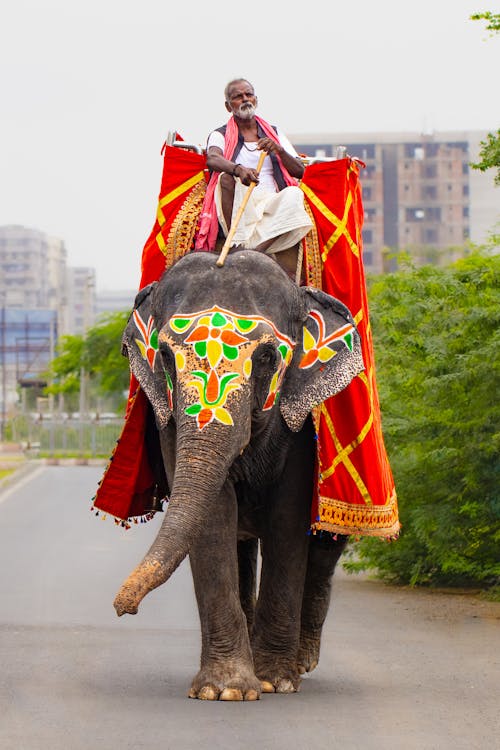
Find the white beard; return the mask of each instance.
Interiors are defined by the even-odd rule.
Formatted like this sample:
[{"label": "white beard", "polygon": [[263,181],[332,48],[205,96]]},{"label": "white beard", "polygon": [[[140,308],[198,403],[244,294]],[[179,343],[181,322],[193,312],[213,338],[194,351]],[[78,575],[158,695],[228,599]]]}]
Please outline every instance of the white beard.
[{"label": "white beard", "polygon": [[234,111],[234,114],[241,119],[246,120],[246,119],[251,120],[254,116],[256,111],[256,107],[255,107],[249,103],[240,105],[236,111]]}]

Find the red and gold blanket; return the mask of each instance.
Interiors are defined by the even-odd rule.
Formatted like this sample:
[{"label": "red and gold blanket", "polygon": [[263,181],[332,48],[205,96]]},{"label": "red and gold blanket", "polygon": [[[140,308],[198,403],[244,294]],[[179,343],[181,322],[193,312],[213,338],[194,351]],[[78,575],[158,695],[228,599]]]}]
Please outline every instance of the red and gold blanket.
[{"label": "red and gold blanket", "polygon": [[349,159],[315,164],[307,167],[301,183],[307,206],[314,221],[314,228],[305,240],[305,269],[308,283],[318,286],[344,303],[351,311],[360,333],[365,369],[348,387],[315,409],[315,422],[318,436],[316,497],[313,503],[311,525],[313,531],[321,530],[344,534],[395,537],[399,530],[396,491],[383,439],[364,271],[362,259],[362,239],[363,211],[358,162]]},{"label": "red and gold blanket", "polygon": [[[366,370],[355,378],[346,389],[316,408],[314,416],[317,433],[317,485],[313,504],[311,526],[313,533],[320,531],[391,538],[397,535],[399,527],[395,487],[383,440],[362,256],[361,234],[363,215],[358,163],[348,158],[340,161],[314,164],[307,167],[301,185],[314,227],[304,241],[304,260],[307,283],[322,289],[340,300],[350,309],[360,332]],[[206,187],[205,156],[167,145],[164,150],[164,166],[155,224],[143,250],[140,289],[158,279],[166,268],[191,249]],[[146,445],[145,427],[148,403],[136,380],[132,376],[129,400],[123,431],[94,499],[94,510],[112,514],[118,523],[126,526],[148,518],[156,483]]]}]

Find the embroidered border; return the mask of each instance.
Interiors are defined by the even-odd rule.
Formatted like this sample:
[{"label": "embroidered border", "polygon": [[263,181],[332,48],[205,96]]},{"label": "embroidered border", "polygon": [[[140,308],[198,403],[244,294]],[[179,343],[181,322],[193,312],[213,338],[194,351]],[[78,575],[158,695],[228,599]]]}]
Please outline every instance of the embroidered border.
[{"label": "embroidered border", "polygon": [[312,211],[307,201],[308,200],[304,200],[304,206],[311,220],[313,226],[302,241],[304,249],[304,259],[306,284],[322,290],[322,270],[321,255],[317,229]]},{"label": "embroidered border", "polygon": [[184,201],[173,222],[170,229],[165,246],[162,250],[166,258],[165,267],[168,268],[177,260],[184,255],[192,248],[194,237],[197,227],[206,188],[205,180],[200,180],[192,189]]},{"label": "embroidered border", "polygon": [[324,497],[319,497],[319,507],[317,520],[311,527],[313,533],[324,531],[349,535],[372,536],[388,538],[396,538],[400,529],[398,518],[397,498],[395,490],[384,506],[377,505],[368,507],[359,505],[355,505],[338,500]]}]

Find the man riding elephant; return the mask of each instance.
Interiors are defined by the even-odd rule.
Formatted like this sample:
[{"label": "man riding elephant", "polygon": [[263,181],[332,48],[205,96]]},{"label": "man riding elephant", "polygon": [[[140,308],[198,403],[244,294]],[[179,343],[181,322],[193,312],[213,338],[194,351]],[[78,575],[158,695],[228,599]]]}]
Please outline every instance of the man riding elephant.
[{"label": "man riding elephant", "polygon": [[[296,186],[304,171],[304,165],[292,145],[282,131],[256,115],[257,99],[252,85],[245,79],[234,79],[225,87],[225,106],[231,116],[227,124],[213,131],[209,136],[207,144],[207,166],[212,173],[203,205],[200,226],[196,242],[196,249],[214,249],[220,226],[226,236],[250,184],[256,182],[256,187],[250,196],[233,238],[233,244],[251,248],[275,256],[279,263],[294,277],[297,263],[297,245],[313,225],[304,207],[303,192]],[[260,173],[256,170],[261,151],[267,152]]]}]

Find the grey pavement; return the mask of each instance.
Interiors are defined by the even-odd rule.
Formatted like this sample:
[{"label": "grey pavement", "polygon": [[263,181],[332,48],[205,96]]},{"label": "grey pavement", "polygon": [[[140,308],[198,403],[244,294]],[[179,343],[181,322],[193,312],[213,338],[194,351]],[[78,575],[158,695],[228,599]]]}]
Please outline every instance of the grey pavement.
[{"label": "grey pavement", "polygon": [[300,693],[292,695],[265,695],[256,703],[216,703],[190,700],[185,696],[198,666],[200,645],[199,627],[188,562],[184,562],[168,583],[146,597],[137,616],[117,619],[111,603],[122,581],[145,553],[162,519],[125,530],[94,516],[89,510],[101,467],[40,466],[0,493],[0,750],[122,750],[129,749],[168,750],[261,748],[267,750],[295,747],[312,750],[341,747],[345,750],[414,749],[425,750],[477,750],[500,747],[499,700],[500,604],[484,602],[473,596],[395,588],[340,572],[337,576],[332,607],[325,627],[320,666],[303,681]]}]

